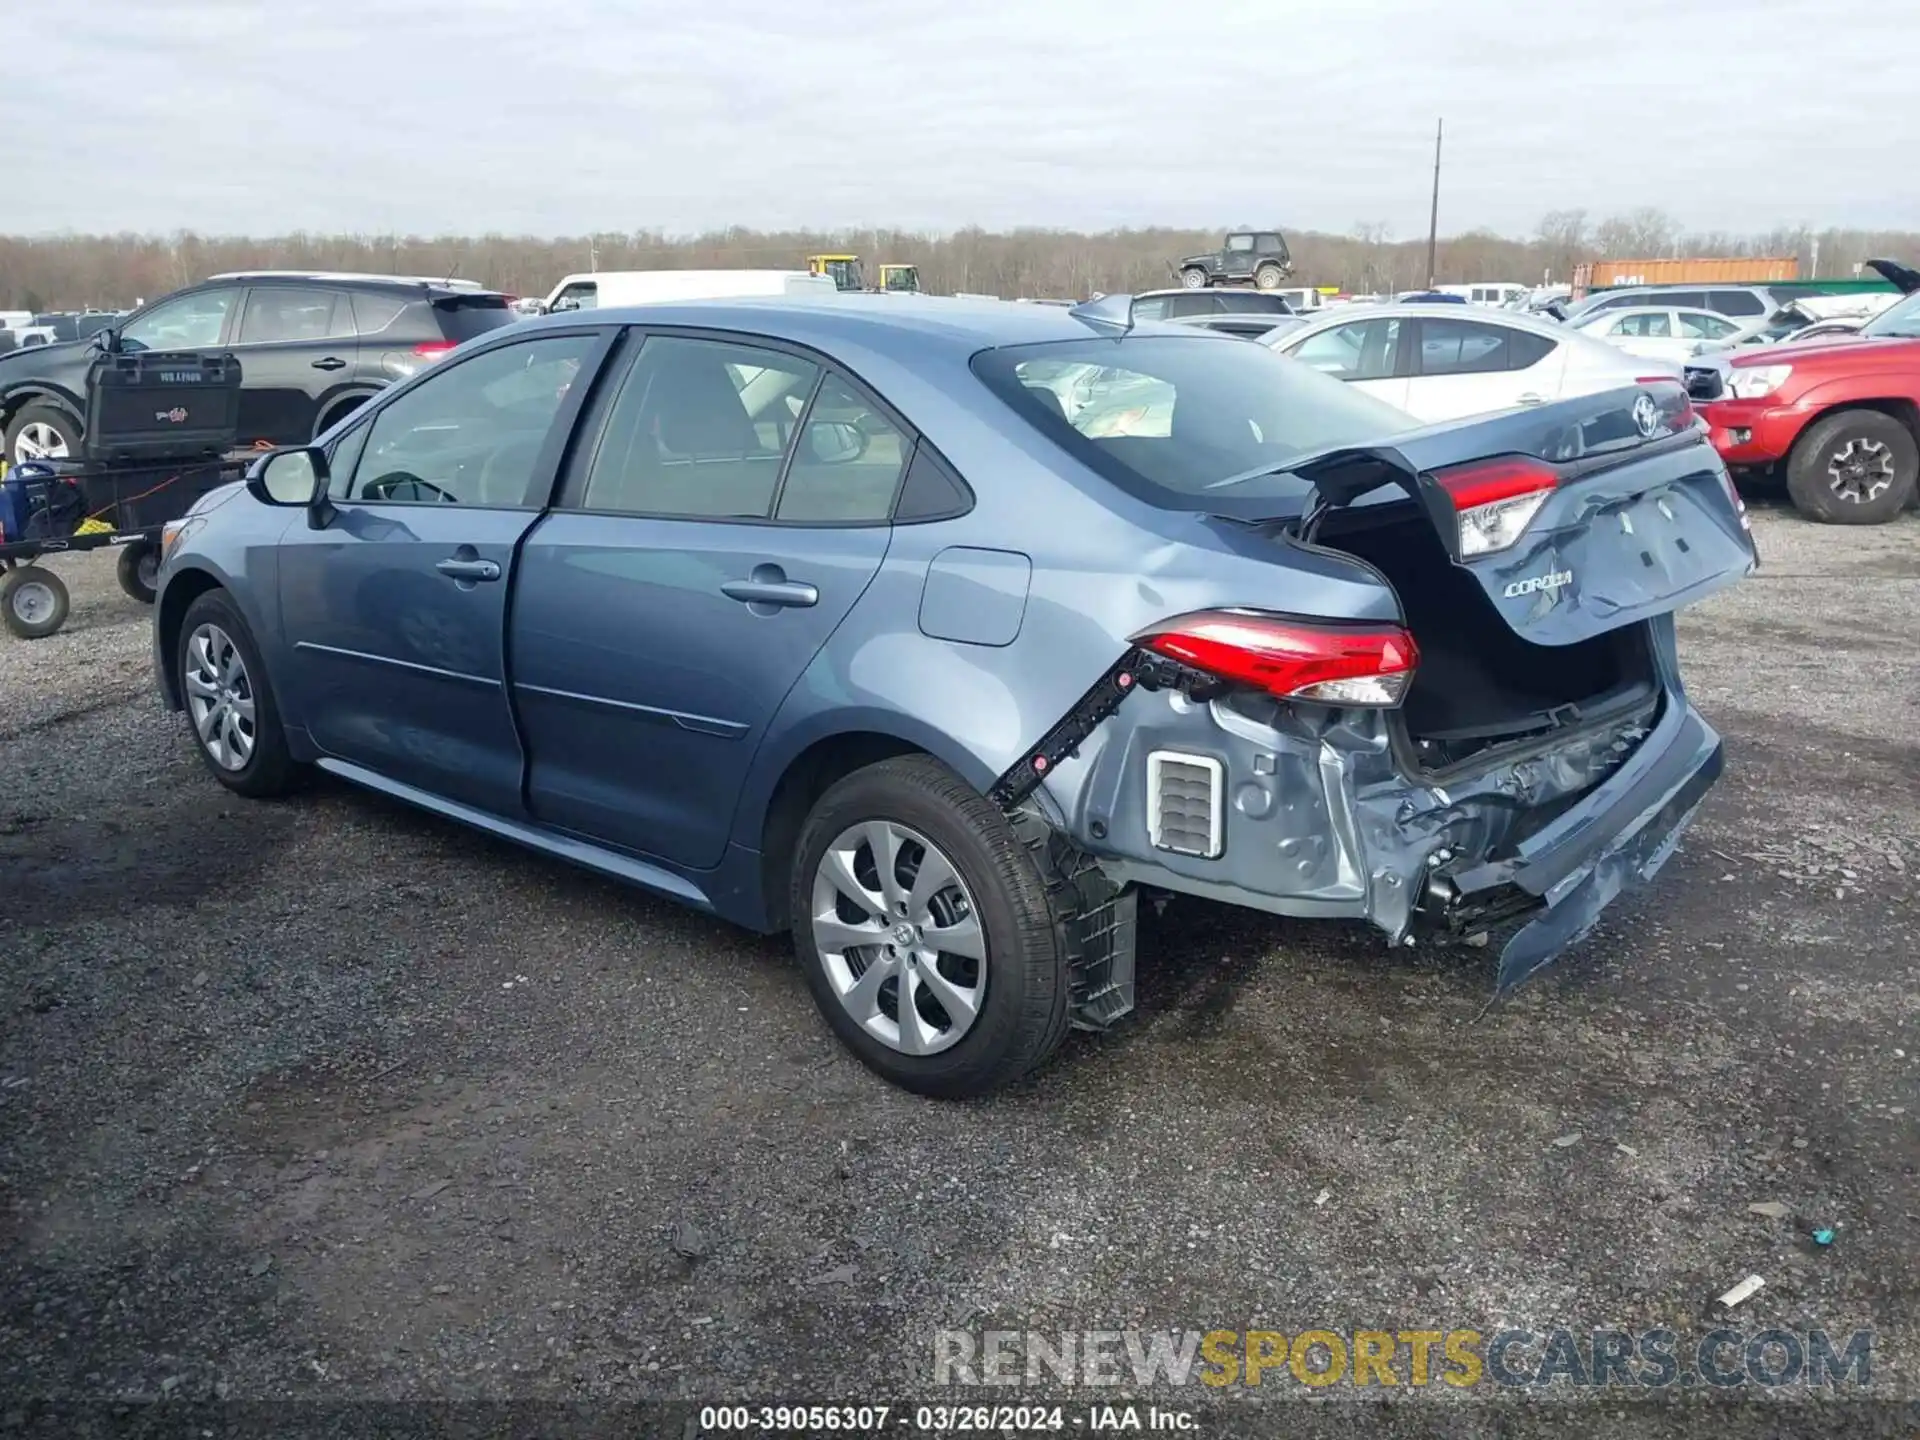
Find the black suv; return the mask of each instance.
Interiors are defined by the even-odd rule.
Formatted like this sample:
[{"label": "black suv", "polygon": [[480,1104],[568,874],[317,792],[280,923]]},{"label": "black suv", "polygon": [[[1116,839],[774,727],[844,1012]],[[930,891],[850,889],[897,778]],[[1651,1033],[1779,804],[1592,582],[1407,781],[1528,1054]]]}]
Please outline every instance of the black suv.
[{"label": "black suv", "polygon": [[1202,290],[1197,293],[1187,289],[1143,292],[1133,297],[1131,315],[1134,320],[1199,320],[1211,317],[1283,317],[1294,313],[1285,297],[1277,294],[1249,293],[1242,291]]},{"label": "black suv", "polygon": [[[406,378],[465,340],[516,320],[506,297],[462,282],[390,276],[321,273],[251,272],[220,275],[144,306],[117,326],[122,350],[232,351],[241,364],[240,435],[243,449],[306,443],[388,384]],[[78,456],[86,411],[85,385],[94,350],[85,342],[34,347],[0,355],[0,421],[7,461]]]},{"label": "black suv", "polygon": [[1292,270],[1290,253],[1283,237],[1277,232],[1234,232],[1226,235],[1219,251],[1183,257],[1174,267],[1184,288],[1197,289],[1218,285],[1251,282],[1259,289],[1277,289]]}]

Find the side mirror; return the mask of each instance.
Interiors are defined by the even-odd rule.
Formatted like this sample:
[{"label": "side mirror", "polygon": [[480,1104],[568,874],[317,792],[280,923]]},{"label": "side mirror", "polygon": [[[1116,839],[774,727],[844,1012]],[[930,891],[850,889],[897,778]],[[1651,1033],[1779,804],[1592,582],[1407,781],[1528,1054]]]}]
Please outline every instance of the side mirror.
[{"label": "side mirror", "polygon": [[842,464],[858,460],[868,449],[870,438],[856,423],[837,420],[820,420],[808,424],[805,440],[809,459],[820,464]]},{"label": "side mirror", "polygon": [[92,346],[106,354],[120,353],[121,348],[121,336],[117,327],[107,326],[96,332],[92,337]]},{"label": "side mirror", "polygon": [[580,309],[580,303],[577,299],[569,297],[558,300],[545,309],[545,313],[560,313],[576,311]]},{"label": "side mirror", "polygon": [[310,528],[323,529],[333,516],[334,509],[328,496],[330,475],[325,451],[314,447],[298,447],[269,451],[252,465],[246,479],[246,489],[260,503],[280,507],[303,507],[308,510]]}]

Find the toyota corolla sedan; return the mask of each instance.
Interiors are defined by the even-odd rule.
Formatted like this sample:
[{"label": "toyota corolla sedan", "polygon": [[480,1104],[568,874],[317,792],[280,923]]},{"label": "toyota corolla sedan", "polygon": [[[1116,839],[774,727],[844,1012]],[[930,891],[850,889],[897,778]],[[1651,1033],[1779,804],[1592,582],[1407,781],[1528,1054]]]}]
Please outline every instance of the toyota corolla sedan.
[{"label": "toyota corolla sedan", "polygon": [[1105,1029],[1133,1008],[1137,897],[1197,896],[1286,915],[1371,923],[1393,945],[1487,938],[1494,989],[1511,988],[1585,934],[1614,897],[1659,869],[1721,766],[1721,740],[1688,701],[1675,660],[1674,612],[1746,575],[1755,560],[1742,509],[1678,385],[1628,388],[1471,423],[1409,431],[1409,417],[1260,345],[1132,319],[1124,295],[1074,308],[854,296],[601,310],[530,321],[476,340],[304,447],[273,452],[170,529],[159,579],[153,644],[160,684],[219,783],[245,796],[278,797],[317,769],[765,932],[786,931],[830,1027],[874,1071],[919,1093],[956,1097],[990,1091],[1041,1064],[1071,1027]]}]

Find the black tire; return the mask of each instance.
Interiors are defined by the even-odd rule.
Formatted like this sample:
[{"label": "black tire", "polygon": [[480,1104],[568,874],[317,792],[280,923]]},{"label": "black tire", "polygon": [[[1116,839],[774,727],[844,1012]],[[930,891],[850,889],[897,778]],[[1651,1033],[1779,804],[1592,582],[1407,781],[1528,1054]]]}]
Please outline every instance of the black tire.
[{"label": "black tire", "polygon": [[1207,271],[1197,266],[1185,269],[1180,272],[1180,278],[1183,288],[1190,289],[1198,289],[1207,288],[1209,284],[1209,276]]},{"label": "black tire", "polygon": [[[789,889],[795,948],[818,1006],[834,1032],[871,1070],[900,1087],[927,1096],[957,1100],[986,1094],[1037,1069],[1059,1048],[1068,1027],[1069,988],[1061,922],[1050,903],[1048,886],[999,809],[945,766],[926,755],[890,759],[855,772],[832,786],[814,806],[797,841]],[[985,940],[984,999],[969,1031],[949,1048],[931,1055],[904,1055],[861,1027],[835,993],[814,937],[811,920],[814,879],[830,845],[848,828],[872,820],[891,821],[916,831],[945,854],[970,892]]]},{"label": "black tire", "polygon": [[20,455],[17,447],[22,436],[31,426],[45,426],[58,435],[66,452],[65,459],[78,460],[81,455],[82,430],[78,423],[65,411],[45,403],[30,403],[22,408],[7,425],[5,438],[6,458],[9,464],[16,464],[31,457]]},{"label": "black tire", "polygon": [[1280,288],[1284,276],[1280,266],[1272,264],[1266,264],[1257,268],[1254,275],[1255,288],[1262,291],[1271,291]]},{"label": "black tire", "polygon": [[[293,761],[266,668],[243,616],[225,591],[213,588],[194,599],[187,609],[177,638],[174,661],[190,734],[204,763],[219,782],[234,792],[252,798],[274,798],[292,791],[304,775],[304,768]],[[199,734],[189,682],[190,648],[202,626],[212,626],[229,638],[243,665],[247,694],[253,705],[253,748],[243,764],[233,768],[220,762]]]},{"label": "black tire", "polygon": [[[1786,465],[1788,492],[1797,510],[1817,522],[1835,524],[1881,524],[1893,520],[1913,501],[1920,472],[1920,445],[1905,424],[1881,411],[1853,408],[1828,415],[1809,427],[1796,443]],[[1861,473],[1847,463],[1855,456],[1868,456],[1891,471],[1891,483],[1870,499],[1861,494],[1864,487],[1844,477]]]},{"label": "black tire", "polygon": [[62,628],[70,614],[71,604],[68,588],[56,573],[38,565],[28,564],[8,569],[0,579],[0,620],[18,638],[30,640],[51,636]]},{"label": "black tire", "polygon": [[157,574],[160,558],[158,546],[144,542],[134,542],[121,547],[116,566],[116,577],[121,588],[128,596],[143,604],[150,605],[155,603]]}]

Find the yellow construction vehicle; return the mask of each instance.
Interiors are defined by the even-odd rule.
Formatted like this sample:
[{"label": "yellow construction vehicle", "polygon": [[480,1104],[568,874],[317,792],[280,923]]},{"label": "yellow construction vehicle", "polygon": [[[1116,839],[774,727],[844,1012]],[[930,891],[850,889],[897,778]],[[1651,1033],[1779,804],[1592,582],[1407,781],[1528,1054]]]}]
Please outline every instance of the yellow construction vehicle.
[{"label": "yellow construction vehicle", "polygon": [[896,263],[878,265],[878,286],[869,287],[866,283],[860,257],[853,254],[821,254],[807,257],[809,274],[831,278],[840,292],[874,290],[882,293],[921,293],[917,265]]},{"label": "yellow construction vehicle", "polygon": [[853,254],[822,254],[808,257],[807,264],[809,273],[817,276],[826,276],[832,279],[839,291],[860,291],[866,288],[860,258]]}]

